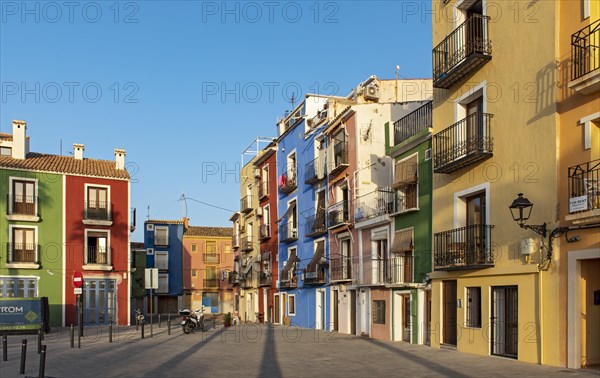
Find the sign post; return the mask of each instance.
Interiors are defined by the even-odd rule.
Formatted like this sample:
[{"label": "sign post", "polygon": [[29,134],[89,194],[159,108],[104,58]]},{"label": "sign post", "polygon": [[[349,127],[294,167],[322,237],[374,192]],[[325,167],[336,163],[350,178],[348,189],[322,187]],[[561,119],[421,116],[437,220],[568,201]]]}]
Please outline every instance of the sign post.
[{"label": "sign post", "polygon": [[78,344],[80,348],[80,339],[83,335],[83,300],[82,296],[83,276],[81,272],[77,271],[73,273],[73,278],[74,294],[77,296],[78,312],[77,316],[78,320],[78,333],[79,335]]},{"label": "sign post", "polygon": [[153,317],[154,313],[153,302],[153,290],[158,288],[158,268],[145,268],[145,288],[150,290],[150,327],[151,325],[150,332],[151,332],[150,336],[153,337]]}]

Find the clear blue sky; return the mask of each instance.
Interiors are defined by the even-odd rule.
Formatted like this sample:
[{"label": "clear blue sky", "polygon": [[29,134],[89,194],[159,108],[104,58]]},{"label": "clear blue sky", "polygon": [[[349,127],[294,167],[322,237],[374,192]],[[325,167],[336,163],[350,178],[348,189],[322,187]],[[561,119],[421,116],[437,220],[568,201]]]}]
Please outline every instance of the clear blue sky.
[{"label": "clear blue sky", "polygon": [[[396,65],[400,65],[402,77],[431,77],[431,30],[430,1],[273,2],[147,1],[101,1],[72,4],[63,2],[13,2],[1,0],[0,27],[0,131],[11,132],[12,119],[27,120],[32,151],[59,154],[62,139],[64,155],[71,152],[73,143],[85,143],[85,157],[112,159],[114,147],[126,148],[128,167],[133,177],[131,199],[138,212],[138,224],[143,223],[149,205],[151,218],[180,218],[182,214],[181,194],[229,209],[239,209],[239,185],[233,174],[202,177],[207,167],[233,170],[239,165],[241,152],[257,136],[276,136],[275,121],[291,106],[287,100],[291,93],[315,93],[345,95],[353,87],[373,74],[383,78],[394,78]],[[188,201],[188,215],[193,225],[230,226],[229,212]],[[132,240],[142,240],[142,226],[138,228]]]}]

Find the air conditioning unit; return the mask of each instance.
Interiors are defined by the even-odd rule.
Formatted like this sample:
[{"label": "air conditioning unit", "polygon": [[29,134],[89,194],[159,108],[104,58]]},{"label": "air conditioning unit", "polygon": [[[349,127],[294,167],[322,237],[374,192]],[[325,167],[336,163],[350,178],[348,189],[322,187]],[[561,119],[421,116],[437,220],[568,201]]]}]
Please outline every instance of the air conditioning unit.
[{"label": "air conditioning unit", "polygon": [[260,179],[261,175],[261,170],[259,168],[255,168],[254,171],[254,177],[258,179]]},{"label": "air conditioning unit", "polygon": [[371,83],[365,87],[364,90],[364,97],[365,99],[378,100],[379,98],[379,86],[375,83]]},{"label": "air conditioning unit", "polygon": [[262,217],[263,215],[263,208],[260,208],[260,207],[256,209],[256,216],[258,217]]}]

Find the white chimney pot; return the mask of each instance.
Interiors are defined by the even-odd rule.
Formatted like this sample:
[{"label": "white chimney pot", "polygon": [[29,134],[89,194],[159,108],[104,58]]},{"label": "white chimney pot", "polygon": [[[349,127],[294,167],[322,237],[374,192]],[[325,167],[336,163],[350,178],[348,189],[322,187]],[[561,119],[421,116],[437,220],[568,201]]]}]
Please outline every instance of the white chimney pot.
[{"label": "white chimney pot", "polygon": [[13,120],[12,124],[13,128],[13,133],[12,158],[24,160],[29,149],[28,146],[28,142],[26,134],[27,125],[25,121],[19,120]]},{"label": "white chimney pot", "polygon": [[74,158],[77,160],[83,160],[83,153],[85,149],[84,145],[82,144],[73,144],[74,152]]},{"label": "white chimney pot", "polygon": [[117,169],[125,169],[125,162],[126,150],[122,149],[114,149],[116,168]]}]

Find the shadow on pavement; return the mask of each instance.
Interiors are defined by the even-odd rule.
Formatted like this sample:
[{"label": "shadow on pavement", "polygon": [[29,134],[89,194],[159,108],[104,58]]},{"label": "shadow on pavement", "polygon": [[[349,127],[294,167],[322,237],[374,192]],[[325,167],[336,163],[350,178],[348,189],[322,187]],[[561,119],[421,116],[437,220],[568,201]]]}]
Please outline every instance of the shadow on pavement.
[{"label": "shadow on pavement", "polygon": [[270,323],[266,325],[267,335],[260,367],[259,377],[281,377],[282,373],[279,365],[276,353],[276,349],[274,337],[274,328]]}]

